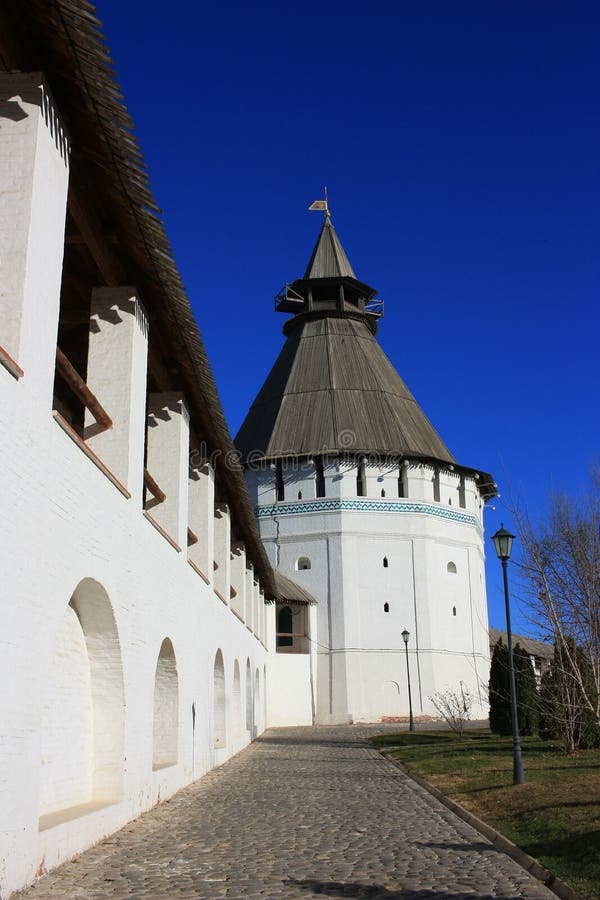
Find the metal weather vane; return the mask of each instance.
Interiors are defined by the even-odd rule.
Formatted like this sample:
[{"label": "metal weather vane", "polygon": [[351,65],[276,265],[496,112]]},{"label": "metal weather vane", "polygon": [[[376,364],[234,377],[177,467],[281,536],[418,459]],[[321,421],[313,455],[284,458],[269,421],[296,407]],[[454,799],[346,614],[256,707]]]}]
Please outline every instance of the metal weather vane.
[{"label": "metal weather vane", "polygon": [[319,210],[325,211],[326,217],[330,215],[328,204],[328,195],[327,186],[324,189],[324,199],[316,200],[307,208],[312,211]]}]

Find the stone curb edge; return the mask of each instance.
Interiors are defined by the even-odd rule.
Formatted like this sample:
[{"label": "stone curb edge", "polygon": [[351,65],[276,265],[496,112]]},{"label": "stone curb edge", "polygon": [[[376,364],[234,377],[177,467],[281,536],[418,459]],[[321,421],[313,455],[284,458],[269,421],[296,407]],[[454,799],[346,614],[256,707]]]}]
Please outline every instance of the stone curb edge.
[{"label": "stone curb edge", "polygon": [[409,778],[418,784],[445,806],[488,839],[491,843],[511,858],[530,874],[542,883],[562,900],[584,900],[581,896],[559,878],[555,876],[537,860],[529,855],[506,837],[452,799],[448,797],[420,776],[407,770],[404,765],[390,755],[392,750],[379,750],[386,760],[398,768]]}]

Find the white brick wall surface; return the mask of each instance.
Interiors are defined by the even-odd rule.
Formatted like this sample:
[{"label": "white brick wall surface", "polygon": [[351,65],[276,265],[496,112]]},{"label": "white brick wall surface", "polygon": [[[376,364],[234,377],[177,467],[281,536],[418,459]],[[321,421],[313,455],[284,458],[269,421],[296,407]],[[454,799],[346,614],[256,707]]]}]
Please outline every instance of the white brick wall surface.
[{"label": "white brick wall surface", "polygon": [[[27,378],[17,382],[0,368],[0,463],[3,474],[0,537],[2,578],[0,678],[8,690],[1,691],[0,782],[0,842],[5,852],[0,876],[3,892],[31,881],[39,867],[50,868],[115,829],[225,759],[251,738],[245,724],[245,682],[241,690],[241,728],[229,721],[225,732],[236,737],[236,745],[213,746],[213,665],[217,649],[221,648],[230,691],[235,659],[242,674],[250,658],[252,671],[264,665],[265,650],[256,638],[166,540],[74,444],[52,418],[50,409],[32,408],[27,401]],[[69,601],[83,579],[92,579],[104,588],[113,612],[119,641],[124,695],[123,797],[109,807],[38,832],[39,815],[93,800],[90,721],[90,673],[82,628]],[[159,650],[166,637],[173,643],[178,679],[178,763],[153,771],[154,687]],[[265,727],[260,717],[252,716],[252,728]],[[197,716],[192,730],[192,703]]]},{"label": "white brick wall surface", "polygon": [[[219,518],[219,547],[215,555],[213,536],[213,475],[205,465],[191,491],[188,482],[188,413],[181,395],[153,396],[148,464],[168,499],[151,510],[154,522],[142,512],[147,322],[133,289],[103,290],[94,294],[89,374],[91,384],[114,417],[114,431],[99,433],[88,417],[85,435],[132,495],[101,470],[51,414],[68,175],[68,151],[61,128],[39,76],[1,76],[0,99],[14,105],[15,115],[3,120],[0,135],[0,344],[25,370],[20,379],[0,365],[0,723],[0,895],[4,897],[119,827],[231,756],[264,728],[264,716],[255,702],[255,671],[265,668],[266,649],[211,587],[212,561],[218,555],[223,596],[228,600],[230,517],[225,508]],[[221,659],[226,694],[217,705],[224,719],[215,748],[214,660]],[[187,562],[188,501],[198,542],[196,565],[208,568],[204,578]],[[241,674],[232,703],[234,665]]]}]

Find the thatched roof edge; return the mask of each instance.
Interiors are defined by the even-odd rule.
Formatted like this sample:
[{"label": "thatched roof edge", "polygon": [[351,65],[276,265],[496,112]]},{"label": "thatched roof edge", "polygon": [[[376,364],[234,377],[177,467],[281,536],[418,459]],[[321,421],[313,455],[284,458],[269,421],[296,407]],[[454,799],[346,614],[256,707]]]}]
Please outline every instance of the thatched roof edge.
[{"label": "thatched roof edge", "polygon": [[283,603],[306,605],[313,605],[317,603],[316,599],[303,587],[292,580],[281,572],[276,570],[274,574],[278,602]]},{"label": "thatched roof edge", "polygon": [[[134,133],[134,124],[121,99],[122,94],[94,6],[86,0],[22,0],[18,3],[8,0],[5,11],[27,36],[26,48],[18,60],[18,68],[42,70],[61,112],[66,117],[74,148],[77,153],[77,134],[94,129],[98,134],[98,154],[101,168],[120,198],[119,213],[133,217],[145,255],[145,272],[160,287],[173,342],[183,353],[182,367],[188,404],[205,425],[214,449],[217,475],[223,486],[237,526],[268,599],[276,595],[273,574],[259,535],[244,475],[227,425],[206,351],[151,189],[142,153]],[[77,100],[77,120],[68,121],[68,105],[75,95]],[[70,94],[61,90],[68,79]]]}]

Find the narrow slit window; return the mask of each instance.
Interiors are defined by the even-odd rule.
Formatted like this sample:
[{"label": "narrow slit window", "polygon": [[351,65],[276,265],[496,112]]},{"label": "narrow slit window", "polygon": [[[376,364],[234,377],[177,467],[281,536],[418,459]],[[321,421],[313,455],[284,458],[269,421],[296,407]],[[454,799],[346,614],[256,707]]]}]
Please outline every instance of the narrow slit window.
[{"label": "narrow slit window", "polygon": [[406,487],[405,472],[404,468],[400,466],[398,477],[398,497],[403,498],[407,497]]},{"label": "narrow slit window", "polygon": [[357,496],[366,496],[366,470],[365,463],[364,459],[360,459],[358,463],[356,483]]},{"label": "narrow slit window", "polygon": [[384,568],[388,568],[389,565],[387,556],[386,558],[385,556],[383,559],[383,566]]},{"label": "narrow slit window", "polygon": [[458,494],[459,500],[459,508],[466,508],[466,493],[465,476],[461,475],[460,477]]},{"label": "narrow slit window", "polygon": [[435,469],[432,481],[433,487],[433,497],[434,501],[439,502],[440,500],[440,474],[438,469]]},{"label": "narrow slit window", "polygon": [[453,606],[452,611],[454,618],[456,615],[456,606]]},{"label": "narrow slit window", "polygon": [[389,613],[390,608],[388,602],[385,602],[384,605],[384,611],[385,613]]},{"label": "narrow slit window", "polygon": [[322,458],[320,457],[314,459],[315,471],[315,492],[317,498],[325,497],[325,486],[324,467]]},{"label": "narrow slit window", "polygon": [[283,474],[283,464],[281,458],[276,461],[276,497],[277,501],[283,501],[285,497],[285,492]]}]

